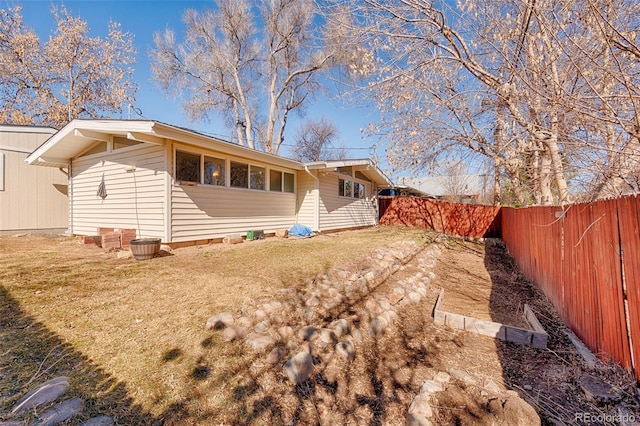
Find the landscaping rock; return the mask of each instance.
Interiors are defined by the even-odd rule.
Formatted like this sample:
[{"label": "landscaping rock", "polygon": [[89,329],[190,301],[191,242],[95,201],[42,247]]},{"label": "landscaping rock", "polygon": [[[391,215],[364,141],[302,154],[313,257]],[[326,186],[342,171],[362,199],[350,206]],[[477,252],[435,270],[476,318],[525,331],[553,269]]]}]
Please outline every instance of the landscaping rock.
[{"label": "landscaping rock", "polygon": [[348,340],[344,340],[336,344],[335,347],[336,352],[349,361],[353,361],[355,357],[355,347],[352,342]]},{"label": "landscaping rock", "polygon": [[269,327],[269,322],[267,321],[261,321],[254,326],[254,331],[256,331],[258,333],[263,333],[267,331]]},{"label": "landscaping rock", "polygon": [[266,362],[270,364],[276,364],[280,362],[285,356],[287,354],[287,350],[285,348],[281,347],[276,347],[271,350],[271,351],[267,357]]},{"label": "landscaping rock", "polygon": [[420,393],[432,394],[435,393],[443,391],[444,389],[443,385],[439,382],[432,380],[427,380],[421,385],[420,389]]},{"label": "landscaping rock", "polygon": [[293,328],[289,326],[283,326],[278,329],[278,333],[282,338],[286,340],[290,339],[293,335],[294,333]]},{"label": "landscaping rock", "polygon": [[444,372],[438,372],[433,378],[433,380],[438,382],[444,384],[448,383],[450,380],[450,375]]},{"label": "landscaping rock", "polygon": [[233,313],[229,312],[224,312],[213,316],[208,319],[205,327],[207,330],[214,329],[221,329],[227,326],[233,325],[234,321]]},{"label": "landscaping rock", "polygon": [[70,387],[68,377],[61,376],[50,380],[38,386],[20,398],[11,410],[10,414],[17,414],[31,409],[40,407],[49,403],[55,400],[67,391],[66,390]]},{"label": "landscaping rock", "polygon": [[243,238],[242,235],[238,234],[228,234],[230,235],[226,235],[223,239],[223,243],[228,244],[238,244],[243,242]]},{"label": "landscaping rock", "polygon": [[263,352],[276,343],[276,339],[271,336],[267,334],[261,333],[252,333],[247,336],[245,340],[245,344],[249,346],[254,352]]},{"label": "landscaping rock", "polygon": [[407,426],[433,426],[433,423],[420,414],[416,414],[412,413],[407,415]]},{"label": "landscaping rock", "polygon": [[323,328],[319,330],[318,334],[320,341],[328,345],[332,345],[333,346],[337,340],[335,332],[332,330],[327,328]]},{"label": "landscaping rock", "polygon": [[30,425],[35,426],[53,426],[63,422],[78,414],[84,410],[84,401],[79,398],[73,398],[64,401],[47,410],[38,416],[38,418]]},{"label": "landscaping rock", "polygon": [[371,321],[369,328],[369,333],[370,337],[378,338],[382,336],[387,325],[387,321],[381,317],[374,317]]},{"label": "landscaping rock", "polygon": [[539,416],[533,407],[519,397],[511,394],[504,394],[503,396],[490,399],[487,403],[487,407],[495,419],[493,423],[497,425],[530,426],[537,426],[542,424]]},{"label": "landscaping rock", "polygon": [[344,319],[339,319],[330,324],[330,326],[334,331],[337,337],[341,337],[341,336],[349,334],[351,327],[351,326],[348,320]]},{"label": "landscaping rock", "polygon": [[226,341],[231,341],[245,338],[247,334],[247,329],[243,327],[235,326],[228,326],[223,332],[223,339]]},{"label": "landscaping rock", "polygon": [[408,414],[415,414],[428,418],[433,416],[433,412],[430,404],[431,396],[432,395],[424,393],[420,393],[413,398],[413,399],[408,410]]},{"label": "landscaping rock", "polygon": [[468,373],[462,370],[454,369],[453,369],[449,371],[450,376],[463,382],[467,384],[473,385],[477,384],[475,379]]},{"label": "landscaping rock", "polygon": [[310,378],[313,371],[313,359],[309,352],[304,351],[297,354],[286,362],[284,366],[285,373],[291,382],[298,384],[304,382]]},{"label": "landscaping rock", "polygon": [[312,326],[303,326],[298,332],[298,337],[303,340],[308,341],[312,340],[313,336],[314,338],[318,330],[314,327]]},{"label": "landscaping rock", "polygon": [[131,251],[129,250],[121,250],[117,252],[116,257],[119,259],[128,259],[133,257],[133,255]]},{"label": "landscaping rock", "polygon": [[589,375],[582,375],[579,379],[579,383],[587,398],[598,404],[609,404],[618,402],[622,399],[609,384],[599,379]]}]

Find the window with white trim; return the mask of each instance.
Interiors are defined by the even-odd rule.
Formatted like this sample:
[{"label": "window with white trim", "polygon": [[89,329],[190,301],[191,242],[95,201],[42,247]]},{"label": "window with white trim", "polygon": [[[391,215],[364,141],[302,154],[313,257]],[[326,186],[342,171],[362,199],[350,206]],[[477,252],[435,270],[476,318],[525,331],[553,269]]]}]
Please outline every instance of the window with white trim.
[{"label": "window with white trim", "polygon": [[277,170],[270,170],[270,181],[269,190],[275,192],[280,192],[295,193],[295,181],[294,174]]},{"label": "window with white trim", "polygon": [[365,197],[366,188],[364,184],[361,183],[343,179],[339,179],[338,190],[338,195],[344,197],[355,198],[359,198],[361,199]]}]

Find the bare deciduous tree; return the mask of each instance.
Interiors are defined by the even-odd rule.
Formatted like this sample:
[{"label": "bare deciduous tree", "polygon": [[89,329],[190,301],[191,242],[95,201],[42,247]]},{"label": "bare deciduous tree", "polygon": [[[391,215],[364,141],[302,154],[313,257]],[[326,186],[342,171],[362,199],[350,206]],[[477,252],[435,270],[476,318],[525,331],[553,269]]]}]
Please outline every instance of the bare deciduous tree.
[{"label": "bare deciduous tree", "polygon": [[378,1],[365,0],[364,5],[351,8],[353,29],[375,55],[375,70],[369,74],[368,84],[382,112],[382,123],[374,130],[390,138],[389,159],[396,167],[432,168],[447,158],[469,151],[494,161],[496,182],[506,182],[521,204],[548,204],[569,202],[571,182],[575,190],[598,192],[598,184],[606,184],[609,193],[631,185],[639,174],[638,147],[639,62],[636,55],[638,3],[630,0],[554,2],[550,0],[472,0],[458,3],[415,0]]},{"label": "bare deciduous tree", "polygon": [[56,32],[43,44],[36,33],[23,22],[20,7],[0,9],[0,120],[9,124],[40,125],[60,128],[74,118],[94,118],[107,117],[112,113],[122,111],[124,106],[132,100],[138,87],[132,82],[132,66],[135,62],[135,51],[130,34],[122,32],[118,23],[109,24],[108,38],[90,37],[87,23],[79,18],[74,18],[64,7],[51,9],[57,24]]},{"label": "bare deciduous tree", "polygon": [[193,120],[205,119],[212,110],[223,113],[230,127],[235,128],[239,144],[257,149],[261,144],[266,152],[277,153],[282,142],[289,114],[293,111],[301,112],[307,100],[318,87],[316,75],[322,69],[337,64],[341,57],[336,32],[326,31],[316,21],[318,10],[313,0],[269,0],[256,7],[248,0],[215,1],[215,10],[200,12],[189,10],[185,13],[186,32],[184,41],[177,42],[174,32],[170,30],[154,35],[155,47],[151,54],[153,77],[164,90],[183,95],[185,110]]},{"label": "bare deciduous tree", "polygon": [[334,124],[323,117],[318,120],[308,120],[301,125],[298,129],[295,136],[295,144],[291,151],[292,158],[302,162],[309,162],[325,160],[337,160],[346,158],[347,148],[340,146],[336,147],[333,142],[338,136],[338,130]]}]

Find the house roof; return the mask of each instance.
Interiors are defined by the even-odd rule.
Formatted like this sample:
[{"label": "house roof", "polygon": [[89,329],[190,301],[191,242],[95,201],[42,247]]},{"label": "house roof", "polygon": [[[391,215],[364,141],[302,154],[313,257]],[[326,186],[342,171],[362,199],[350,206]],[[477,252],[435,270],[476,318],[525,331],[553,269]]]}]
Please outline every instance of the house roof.
[{"label": "house roof", "polygon": [[329,170],[333,171],[345,167],[351,167],[363,174],[372,181],[379,187],[389,187],[393,186],[389,178],[374,164],[372,160],[367,158],[368,159],[331,160],[303,163],[304,167],[309,170]]},{"label": "house roof", "polygon": [[[438,197],[446,195],[480,195],[482,188],[482,176],[474,174],[462,174],[457,176],[438,176],[411,178],[412,177],[404,177],[399,179],[400,184],[417,190],[430,195]],[[452,194],[453,190],[457,194]]]},{"label": "house roof", "polygon": [[219,150],[229,154],[251,158],[271,164],[298,170],[327,169],[334,169],[351,166],[360,171],[378,186],[390,186],[391,182],[373,163],[370,159],[344,160],[303,163],[290,159],[256,150],[197,132],[193,130],[167,124],[152,120],[103,120],[75,119],[55,134],[29,155],[25,161],[29,164],[56,167],[65,167],[69,165],[70,160],[88,149],[97,141],[108,141],[111,135],[117,135],[129,139],[152,144],[165,144],[165,138],[203,148]]}]

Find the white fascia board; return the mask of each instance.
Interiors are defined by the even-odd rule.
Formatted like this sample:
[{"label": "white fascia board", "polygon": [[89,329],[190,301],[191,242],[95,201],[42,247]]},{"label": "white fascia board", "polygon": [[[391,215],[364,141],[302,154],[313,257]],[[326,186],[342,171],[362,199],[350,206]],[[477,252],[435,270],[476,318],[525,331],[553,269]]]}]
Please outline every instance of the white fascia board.
[{"label": "white fascia board", "polygon": [[11,132],[26,133],[49,134],[53,134],[57,132],[57,130],[51,127],[40,126],[20,125],[0,125],[0,132]]}]

